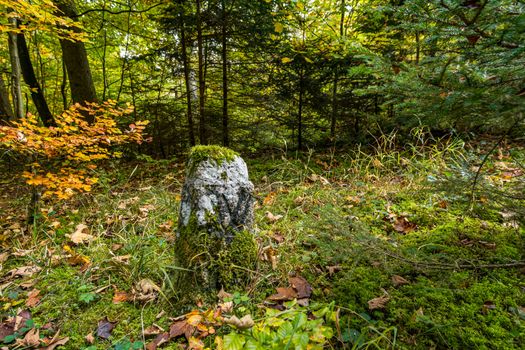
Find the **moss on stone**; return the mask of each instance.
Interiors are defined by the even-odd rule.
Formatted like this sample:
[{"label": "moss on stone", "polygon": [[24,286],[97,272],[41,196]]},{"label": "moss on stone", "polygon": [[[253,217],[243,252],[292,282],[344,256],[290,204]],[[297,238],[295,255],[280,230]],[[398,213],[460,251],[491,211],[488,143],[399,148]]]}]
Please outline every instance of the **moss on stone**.
[{"label": "moss on stone", "polygon": [[177,264],[181,267],[190,271],[180,272],[179,281],[187,281],[191,274],[191,287],[197,287],[203,290],[212,290],[220,288],[231,289],[249,280],[249,271],[254,269],[257,261],[257,245],[251,233],[247,231],[231,231],[227,236],[234,237],[229,244],[223,237],[219,238],[212,232],[217,224],[213,220],[209,220],[209,225],[203,227],[198,225],[196,216],[192,215],[188,225],[179,227],[179,235],[176,240],[175,249]]},{"label": "moss on stone", "polygon": [[189,158],[192,162],[197,163],[202,161],[211,159],[216,161],[220,165],[224,161],[232,161],[238,154],[238,153],[228,148],[215,145],[198,145],[193,147],[190,151]]}]

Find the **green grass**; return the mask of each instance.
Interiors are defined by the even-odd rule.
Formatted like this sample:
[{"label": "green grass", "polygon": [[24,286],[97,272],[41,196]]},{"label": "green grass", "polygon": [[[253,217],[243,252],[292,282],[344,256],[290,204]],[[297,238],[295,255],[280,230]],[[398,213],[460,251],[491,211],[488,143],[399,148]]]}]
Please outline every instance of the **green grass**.
[{"label": "green grass", "polygon": [[[299,158],[288,158],[247,160],[257,197],[255,236],[261,251],[270,246],[277,258],[273,263],[262,256],[248,286],[236,291],[248,297],[240,305],[243,311],[264,319],[260,304],[279,287],[286,287],[288,275],[295,273],[305,277],[313,287],[312,301],[320,305],[330,305],[339,310],[339,317],[330,321],[334,336],[327,348],[389,348],[412,349],[445,348],[483,348],[519,349],[525,342],[525,300],[523,271],[518,268],[478,268],[474,266],[504,264],[523,259],[524,246],[522,225],[511,224],[500,214],[504,208],[484,199],[476,202],[475,210],[469,210],[468,191],[464,188],[445,191],[436,186],[434,179],[450,176],[451,169],[470,157],[462,142],[418,143],[399,151],[390,137],[384,137],[373,151],[355,150],[343,154],[310,152]],[[178,215],[179,194],[183,179],[183,167],[173,162],[144,162],[137,164],[115,164],[99,175],[101,185],[91,194],[68,204],[43,203],[45,211],[30,234],[11,234],[2,241],[4,250],[29,249],[24,256],[12,256],[2,265],[2,274],[12,268],[35,263],[44,268],[35,279],[35,288],[41,290],[42,302],[32,309],[37,325],[52,323],[70,338],[66,348],[87,348],[85,336],[96,329],[98,321],[105,316],[118,323],[109,341],[97,339],[94,345],[99,349],[113,348],[119,341],[141,341],[142,328],[155,324],[168,329],[171,318],[196,308],[207,309],[218,301],[201,295],[181,294],[186,288],[177,285],[173,245]],[[63,247],[79,222],[86,224],[96,239],[88,245],[71,246],[76,253],[89,257],[91,264],[87,270],[68,264]],[[112,300],[115,290],[130,292],[143,277],[152,280],[161,290],[156,300],[150,303],[130,302],[114,304]],[[24,303],[28,291],[19,286],[21,280],[15,280],[0,293],[4,301]],[[418,227],[406,233],[396,231],[391,222],[401,216]],[[384,309],[370,310],[367,301],[386,294],[391,298]],[[396,287],[391,280],[396,274],[410,282]],[[15,313],[17,305],[1,310],[3,317]],[[284,216],[275,222],[268,220],[266,212]],[[22,218],[11,215],[3,228]],[[12,208],[23,208],[23,200],[17,200]],[[165,349],[178,348],[170,342]],[[209,337],[206,344],[211,347],[213,340]],[[512,156],[521,159],[521,152]]]}]

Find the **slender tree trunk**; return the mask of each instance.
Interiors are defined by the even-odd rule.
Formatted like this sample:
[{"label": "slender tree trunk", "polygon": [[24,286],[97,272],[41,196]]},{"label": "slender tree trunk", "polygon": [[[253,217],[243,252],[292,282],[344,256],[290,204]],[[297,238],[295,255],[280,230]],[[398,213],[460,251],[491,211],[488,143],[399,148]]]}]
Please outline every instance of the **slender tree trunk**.
[{"label": "slender tree trunk", "polygon": [[43,124],[47,127],[56,126],[56,124],[47,104],[45,97],[38,81],[33,67],[24,34],[17,34],[17,46],[19,54],[19,59],[22,72],[25,83],[29,86],[31,92],[31,96]]},{"label": "slender tree trunk", "polygon": [[62,80],[60,88],[62,98],[63,108],[65,111],[68,107],[68,101],[66,92],[67,84],[67,71],[66,66],[64,60],[62,60]]},{"label": "slender tree trunk", "polygon": [[[334,77],[332,97],[332,109],[331,128],[331,132],[330,132],[332,140],[335,140],[336,128],[337,121],[338,117],[338,101],[337,97],[339,76],[339,66],[337,65],[334,72]],[[345,34],[344,27],[345,13],[346,7],[345,0],[341,0],[340,11],[341,12],[339,33],[341,40]]]},{"label": "slender tree trunk", "polygon": [[416,43],[416,65],[419,65],[420,57],[420,38],[419,31],[416,31],[415,35]]},{"label": "slender tree trunk", "polygon": [[201,0],[196,0],[197,12],[197,38],[198,60],[198,74],[199,96],[199,136],[201,144],[208,144],[206,128],[205,107],[205,87],[204,70],[203,47],[202,27],[201,8]]},{"label": "slender tree trunk", "polygon": [[[130,41],[130,26],[131,12],[128,12],[127,20],[127,24],[126,41],[124,52],[124,55],[121,68],[121,77],[119,89],[117,95],[117,101],[119,101],[123,88],[125,79],[125,75],[126,69],[129,69],[128,54],[129,47]],[[130,10],[131,10],[131,6],[128,1],[128,5],[130,6]]]},{"label": "slender tree trunk", "polygon": [[303,107],[304,85],[304,70],[302,67],[300,73],[299,87],[299,91],[298,112],[298,150],[302,150],[303,148],[303,142],[302,133],[303,129],[302,114]]},{"label": "slender tree trunk", "polygon": [[[62,49],[63,59],[65,63],[68,75],[72,98],[73,102],[83,104],[86,102],[96,102],[97,98],[86,50],[83,42],[75,40],[60,39],[60,44]],[[73,0],[54,0],[55,4],[65,17],[69,17],[76,20],[77,16],[77,10]],[[86,119],[89,123],[93,121],[92,116],[86,115]],[[80,33],[80,28],[74,26],[73,30]]]},{"label": "slender tree trunk", "polygon": [[[107,49],[107,32],[106,27],[105,12],[103,12],[102,15],[102,22],[101,26],[103,31],[103,49],[102,64],[103,86],[102,100],[105,101],[108,88],[107,73],[106,65]],[[106,1],[104,1],[103,6],[104,10],[106,7]]]},{"label": "slender tree trunk", "polygon": [[182,56],[184,72],[185,88],[187,113],[187,123],[190,145],[193,146],[195,145],[195,138],[193,121],[192,106],[192,87],[190,83],[190,64],[187,53],[186,36],[184,23],[182,21],[182,16],[180,16],[181,22],[181,44]]},{"label": "slender tree trunk", "polygon": [[14,118],[14,114],[10,103],[8,89],[4,81],[2,74],[0,72],[0,120],[10,120]]},{"label": "slender tree trunk", "polygon": [[221,0],[222,12],[222,25],[221,29],[222,49],[222,83],[223,103],[222,107],[223,139],[223,145],[227,147],[229,146],[229,130],[228,123],[229,125],[228,108],[228,76],[227,71],[228,67],[227,50],[227,16],[225,0]]},{"label": "slender tree trunk", "polygon": [[[16,119],[19,119],[25,116],[24,104],[23,99],[21,87],[21,70],[18,50],[17,39],[17,33],[9,33],[8,39],[11,67],[11,74],[12,94],[14,109],[14,114]],[[17,18],[9,18],[10,25],[16,28],[17,26]]]},{"label": "slender tree trunk", "polygon": [[330,134],[332,141],[335,141],[336,128],[338,112],[338,103],[337,98],[338,84],[339,76],[338,67],[336,67],[334,73],[334,79],[332,93],[332,110]]}]

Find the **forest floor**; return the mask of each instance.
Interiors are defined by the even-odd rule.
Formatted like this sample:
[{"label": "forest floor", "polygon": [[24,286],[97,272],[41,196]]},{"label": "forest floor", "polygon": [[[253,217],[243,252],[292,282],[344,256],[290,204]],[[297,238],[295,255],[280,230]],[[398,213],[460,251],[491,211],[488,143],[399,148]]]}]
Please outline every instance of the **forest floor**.
[{"label": "forest floor", "polygon": [[259,247],[259,263],[250,280],[211,299],[185,292],[176,284],[173,243],[185,166],[179,161],[154,161],[144,156],[141,161],[112,163],[100,170],[100,183],[92,193],[63,204],[43,203],[34,225],[25,225],[27,190],[5,163],[0,182],[0,335],[6,348],[29,349],[62,345],[67,349],[180,349],[182,344],[190,348],[257,349],[317,348],[350,349],[367,348],[390,349],[520,349],[525,343],[525,303],[524,230],[517,212],[490,194],[496,190],[505,190],[522,182],[524,151],[502,146],[487,160],[473,197],[471,181],[490,142],[467,145],[458,140],[418,144],[399,150],[386,137],[368,151],[309,152],[298,157],[280,155],[247,161],[257,198],[255,234]]}]

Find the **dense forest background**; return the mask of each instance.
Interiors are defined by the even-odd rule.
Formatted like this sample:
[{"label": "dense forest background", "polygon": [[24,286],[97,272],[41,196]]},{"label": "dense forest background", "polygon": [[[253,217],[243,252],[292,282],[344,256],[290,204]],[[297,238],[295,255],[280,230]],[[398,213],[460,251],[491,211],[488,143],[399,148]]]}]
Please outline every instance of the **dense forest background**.
[{"label": "dense forest background", "polygon": [[53,125],[53,118],[74,103],[114,100],[121,104],[128,102],[135,108],[131,118],[150,120],[147,131],[152,138],[140,150],[156,157],[169,157],[195,144],[222,144],[246,152],[272,148],[301,149],[359,143],[371,135],[399,130],[406,136],[414,126],[426,127],[436,134],[489,131],[495,134],[517,129],[522,118],[525,88],[524,69],[525,4],[521,1],[450,1],[314,0],[310,1],[242,0],[152,1],[148,0],[102,1],[42,0],[30,2],[1,0],[3,44],[0,48],[0,118],[5,123],[28,111],[39,116],[44,124]]}]

